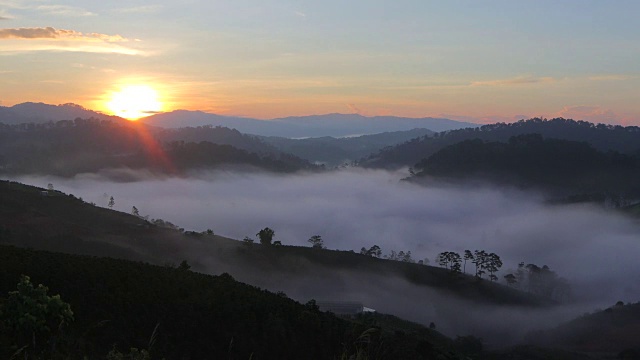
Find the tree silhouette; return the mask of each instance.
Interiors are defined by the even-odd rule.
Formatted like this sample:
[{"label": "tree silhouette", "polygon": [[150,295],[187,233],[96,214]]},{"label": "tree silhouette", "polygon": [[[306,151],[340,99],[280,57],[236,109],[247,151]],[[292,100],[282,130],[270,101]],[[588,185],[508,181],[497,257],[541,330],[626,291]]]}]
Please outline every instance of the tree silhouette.
[{"label": "tree silhouette", "polygon": [[308,241],[311,244],[312,248],[319,249],[323,249],[325,248],[322,237],[319,235],[314,235],[309,238]]},{"label": "tree silhouette", "polygon": [[131,212],[131,214],[138,217],[140,216],[139,211],[135,206],[133,206]]},{"label": "tree silhouette", "polygon": [[466,275],[466,264],[467,260],[472,261],[474,260],[474,257],[471,251],[469,250],[464,250],[464,268],[463,270]]},{"label": "tree silhouette", "polygon": [[506,281],[509,286],[512,286],[518,282],[516,276],[511,273],[504,276],[504,277]]},{"label": "tree silhouette", "polygon": [[109,208],[113,208],[113,207],[115,204],[114,198],[112,195],[109,200],[108,205]]},{"label": "tree silhouette", "polygon": [[381,248],[377,245],[374,245],[367,250],[366,248],[362,247],[360,253],[361,254],[365,255],[379,258],[382,254]]},{"label": "tree silhouette", "polygon": [[265,227],[265,228],[259,231],[256,235],[259,239],[261,244],[264,245],[271,245],[272,243],[273,238],[275,234],[274,230],[270,229],[269,227]]}]

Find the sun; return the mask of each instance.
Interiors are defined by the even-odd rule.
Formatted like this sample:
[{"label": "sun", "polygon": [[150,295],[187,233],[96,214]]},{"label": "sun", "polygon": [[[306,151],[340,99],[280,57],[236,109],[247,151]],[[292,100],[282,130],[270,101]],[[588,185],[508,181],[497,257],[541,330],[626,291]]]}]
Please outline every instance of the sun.
[{"label": "sun", "polygon": [[162,111],[163,105],[158,96],[158,92],[148,85],[125,85],[118,91],[111,94],[106,106],[112,114],[131,120],[136,120]]}]

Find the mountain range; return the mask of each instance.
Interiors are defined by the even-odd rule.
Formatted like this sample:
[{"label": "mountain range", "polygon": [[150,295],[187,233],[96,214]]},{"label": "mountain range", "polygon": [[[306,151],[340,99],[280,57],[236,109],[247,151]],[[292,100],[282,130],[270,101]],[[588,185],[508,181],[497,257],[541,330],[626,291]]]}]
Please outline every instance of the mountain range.
[{"label": "mountain range", "polygon": [[[440,118],[411,118],[388,116],[367,117],[357,114],[333,114],[278,118],[269,120],[262,120],[244,117],[224,116],[200,111],[177,110],[154,115],[138,120],[149,125],[168,128],[175,128],[205,126],[220,126],[236,129],[243,133],[265,136],[275,136],[293,138],[318,137],[324,136],[343,137],[363,135],[394,131],[404,131],[419,128],[424,128],[437,132],[479,126],[475,124]],[[73,104],[52,105],[41,103],[26,102],[9,107],[0,107],[0,123],[10,124],[31,123],[44,123],[53,121],[94,118],[110,120],[119,122],[127,120],[119,117],[108,115]]]}]

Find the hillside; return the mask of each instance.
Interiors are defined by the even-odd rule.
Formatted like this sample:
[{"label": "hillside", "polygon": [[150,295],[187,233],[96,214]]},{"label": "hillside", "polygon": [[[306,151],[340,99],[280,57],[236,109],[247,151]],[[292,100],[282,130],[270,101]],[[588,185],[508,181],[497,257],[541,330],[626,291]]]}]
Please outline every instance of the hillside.
[{"label": "hillside", "polygon": [[[9,182],[0,182],[0,238],[3,243],[46,250],[97,256],[107,256],[146,261],[159,265],[187,260],[196,271],[212,274],[228,273],[238,280],[273,291],[282,291],[295,300],[305,302],[311,299],[360,302],[371,308],[424,324],[435,322],[440,330],[452,336],[469,334],[507,342],[516,341],[526,328],[513,332],[511,322],[494,323],[491,318],[484,319],[489,310],[497,306],[524,313],[537,309],[544,312],[553,302],[494,283],[465,276],[454,276],[446,269],[410,263],[380,259],[347,251],[319,250],[305,247],[252,245],[204,232],[182,231],[165,220],[146,220],[139,217],[94,206],[72,196],[55,192],[42,194],[42,189]],[[248,229],[253,233],[259,229]]]},{"label": "hillside", "polygon": [[[186,232],[163,220],[148,221],[139,217],[94,206],[72,196],[3,180],[0,187],[0,243],[32,248],[95,256],[87,257],[0,246],[0,297],[14,288],[20,274],[29,274],[35,283],[44,283],[71,305],[76,320],[69,329],[64,351],[104,356],[113,346],[124,353],[130,347],[146,348],[156,325],[160,323],[151,352],[154,358],[201,358],[206,357],[245,358],[331,358],[362,351],[358,338],[369,328],[379,329],[367,334],[367,351],[381,359],[421,359],[439,356],[444,359],[461,359],[461,353],[479,359],[510,359],[517,354],[537,354],[527,359],[564,358],[586,359],[582,355],[529,347],[486,352],[477,338],[464,337],[451,340],[419,324],[407,322],[391,315],[373,314],[360,316],[349,322],[316,311],[313,305],[303,306],[287,298],[285,294],[303,303],[311,299],[363,301],[368,306],[425,323],[435,322],[438,330],[450,329],[449,321],[468,323],[493,306],[510,311],[536,312],[549,307],[548,301],[496,284],[467,277],[453,277],[447,269],[375,258],[350,252],[285,246],[264,246],[231,240],[211,233]],[[475,324],[469,327],[483,330],[475,335],[497,346],[496,336],[506,343],[511,343],[502,331],[518,333],[514,327],[527,327],[500,319],[498,323]],[[212,276],[176,269],[175,265],[185,260],[192,265],[194,270],[212,274],[227,273],[231,275]],[[444,312],[425,320],[415,309],[441,308]],[[161,266],[94,257],[105,256],[147,261]],[[236,282],[233,278],[280,293],[271,293]],[[405,310],[386,304],[391,298]]]},{"label": "hillside", "polygon": [[[371,357],[390,359],[394,358],[419,359],[440,356],[445,359],[459,359],[450,340],[434,331],[416,325],[401,335],[371,322],[341,319],[329,313],[320,312],[313,304],[301,305],[286,297],[237,282],[229,275],[212,276],[192,272],[185,268],[151,265],[114,259],[78,256],[0,246],[0,298],[14,289],[21,274],[28,274],[34,284],[45,283],[50,289],[50,293],[58,295],[70,305],[74,319],[61,337],[57,338],[56,358],[101,358],[114,349],[126,354],[132,347],[148,350],[153,358],[180,359],[226,358],[233,359],[329,359],[361,352]],[[15,337],[0,325],[0,353],[5,359],[15,351]],[[373,335],[364,347],[358,340],[365,331]],[[47,335],[39,333],[35,340],[42,343],[47,341]],[[41,354],[50,354],[45,346]]]},{"label": "hillside", "polygon": [[431,135],[435,132],[427,129],[413,129],[406,131],[386,132],[378,134],[343,138],[325,137],[298,139],[294,139],[279,137],[261,137],[260,139],[265,143],[271,145],[280,151],[291,154],[315,163],[320,163],[330,166],[337,166],[354,161],[386,147],[402,143],[411,139]]},{"label": "hillside", "polygon": [[640,303],[626,304],[620,302],[604,310],[598,310],[558,326],[550,330],[533,332],[527,337],[530,343],[546,346],[559,346],[576,351],[589,352],[619,352],[636,353],[634,359],[640,357],[640,342],[638,342],[638,334],[640,334]]},{"label": "hillside", "polygon": [[577,121],[569,119],[555,118],[550,120],[536,118],[508,124],[500,123],[471,128],[447,131],[432,137],[424,137],[412,140],[388,149],[384,149],[379,152],[359,161],[360,166],[376,168],[397,168],[409,166],[413,166],[420,161],[429,157],[445,147],[467,140],[478,139],[485,141],[507,142],[510,137],[526,134],[539,134],[546,138],[585,142],[589,143],[596,149],[602,151],[615,151],[625,154],[637,154],[640,150],[640,128],[636,126],[619,126],[600,124],[595,124],[584,121]]},{"label": "hillside", "polygon": [[[284,154],[251,137],[243,135],[234,130],[219,128],[168,130],[147,127],[143,124],[131,122],[117,123],[93,119],[77,120],[42,124],[0,125],[0,172],[10,174],[45,174],[63,176],[71,176],[81,173],[117,168],[148,170],[160,174],[180,174],[195,169],[209,169],[224,166],[236,166],[251,167],[271,171],[292,171],[317,168],[309,163],[292,155]],[[211,143],[217,140],[220,144]]]},{"label": "hillside", "polygon": [[619,196],[626,199],[631,199],[640,196],[640,185],[635,181],[640,175],[640,161],[637,157],[613,152],[605,153],[597,150],[587,143],[553,139],[545,139],[537,134],[511,137],[508,142],[485,142],[479,139],[464,141],[444,148],[416,165],[418,171],[412,179],[417,180],[428,177],[470,181],[484,180],[493,183],[545,190],[570,196],[585,194],[602,194],[602,196]]}]

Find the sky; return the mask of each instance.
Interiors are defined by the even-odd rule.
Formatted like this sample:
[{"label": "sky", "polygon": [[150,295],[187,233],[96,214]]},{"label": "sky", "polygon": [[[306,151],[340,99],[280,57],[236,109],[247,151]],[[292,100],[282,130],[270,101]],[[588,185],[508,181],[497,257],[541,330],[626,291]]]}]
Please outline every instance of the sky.
[{"label": "sky", "polygon": [[309,1],[302,0],[112,1],[0,0],[0,105],[7,106],[28,101],[58,104],[71,102],[107,113],[114,94],[131,85],[148,86],[157,92],[162,111],[185,109],[265,119],[287,116],[333,113],[358,113],[364,115],[430,116],[484,123],[534,117],[561,117],[627,125],[640,125],[640,23],[635,19],[640,10],[640,1],[548,0],[514,1],[510,0],[464,1],[395,0]]}]

